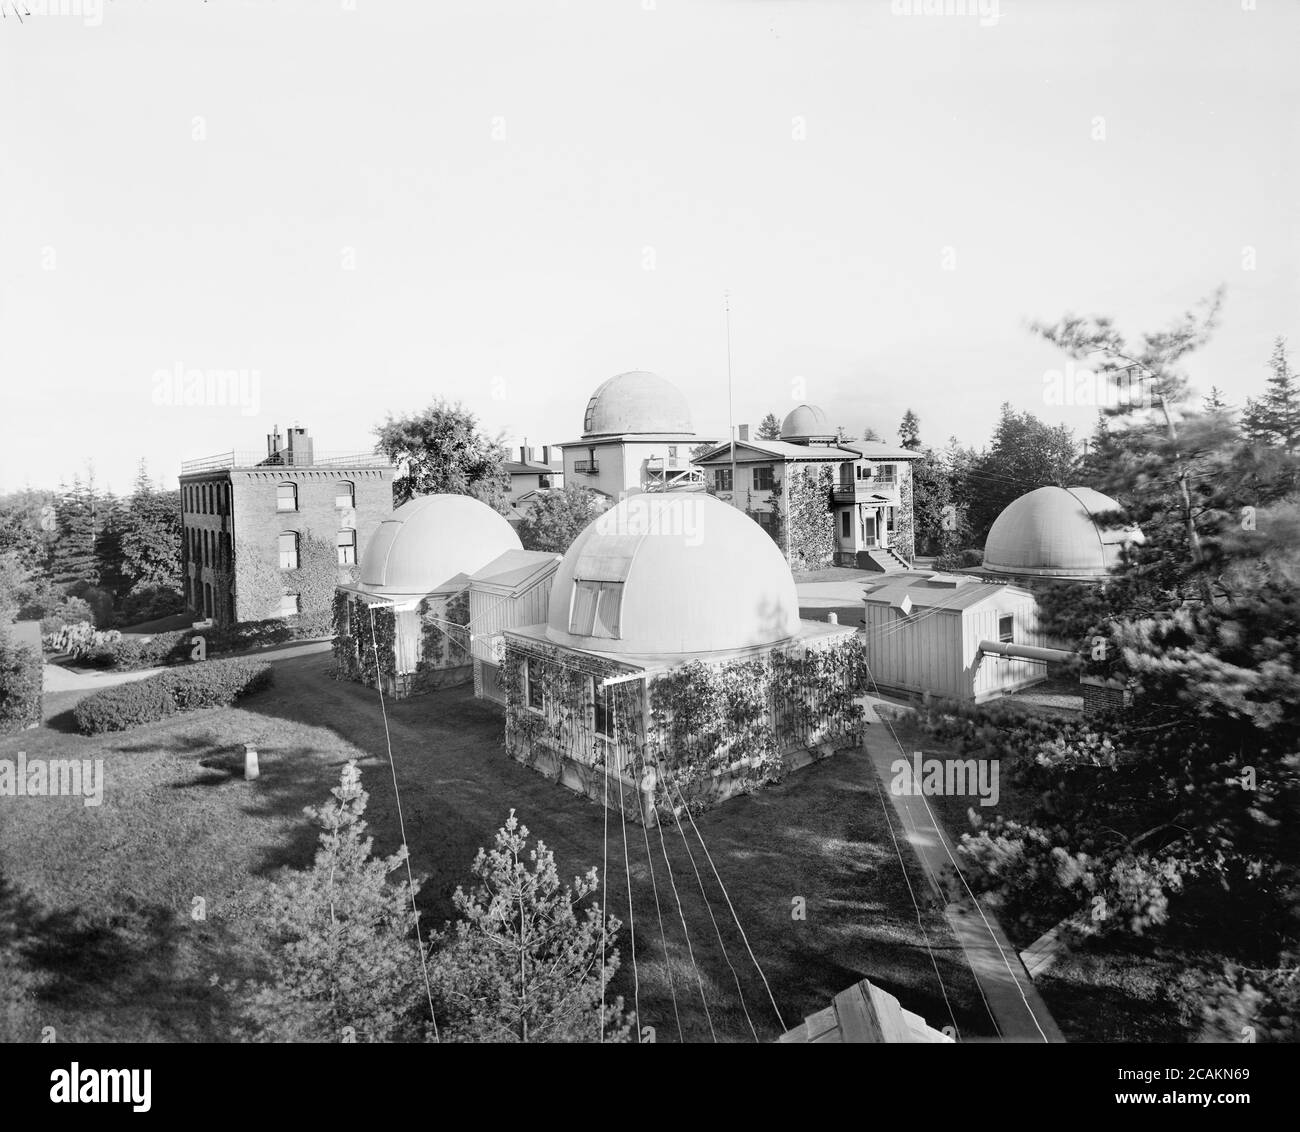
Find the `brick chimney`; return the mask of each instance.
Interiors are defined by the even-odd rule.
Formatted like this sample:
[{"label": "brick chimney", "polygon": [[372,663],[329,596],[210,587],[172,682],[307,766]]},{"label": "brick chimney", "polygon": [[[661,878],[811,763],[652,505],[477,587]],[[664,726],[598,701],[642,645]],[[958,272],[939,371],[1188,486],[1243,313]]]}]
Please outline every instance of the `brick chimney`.
[{"label": "brick chimney", "polygon": [[313,444],[306,427],[292,426],[286,431],[287,451],[285,463],[295,466],[309,466],[313,463],[312,456]]},{"label": "brick chimney", "polygon": [[273,433],[267,435],[267,453],[268,457],[274,457],[279,450],[281,440],[277,424],[273,424]]}]

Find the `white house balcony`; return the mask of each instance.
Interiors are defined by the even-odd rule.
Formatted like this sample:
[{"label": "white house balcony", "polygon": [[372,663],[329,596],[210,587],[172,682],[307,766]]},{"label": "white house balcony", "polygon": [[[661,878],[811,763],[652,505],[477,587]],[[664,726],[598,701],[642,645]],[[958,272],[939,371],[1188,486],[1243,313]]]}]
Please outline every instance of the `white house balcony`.
[{"label": "white house balcony", "polygon": [[576,474],[595,475],[599,473],[599,461],[595,460],[576,460],[574,466],[574,470]]},{"label": "white house balcony", "polygon": [[881,501],[879,497],[883,497],[887,501],[897,501],[899,494],[899,481],[895,478],[880,478],[872,477],[848,482],[842,482],[833,486],[833,498],[836,503],[847,503]]}]

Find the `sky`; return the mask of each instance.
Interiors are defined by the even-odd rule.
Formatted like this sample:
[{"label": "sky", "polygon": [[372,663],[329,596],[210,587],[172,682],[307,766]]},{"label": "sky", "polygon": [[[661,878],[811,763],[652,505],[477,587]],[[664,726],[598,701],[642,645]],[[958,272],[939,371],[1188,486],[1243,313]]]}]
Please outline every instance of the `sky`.
[{"label": "sky", "polygon": [[1218,385],[1236,405],[1263,389],[1273,338],[1283,334],[1300,350],[1299,5],[1295,0],[946,0],[682,0],[268,0],[32,0],[0,2],[0,492],[58,485],[92,465],[99,485],[127,492],[139,462],[172,487],[181,461],[231,449],[261,451],[273,424],[308,426],[319,452],[367,451],[385,414],[417,411],[438,396],[463,402],[489,432],[536,445],[577,439],[591,391],[619,371],[652,369],[686,391],[700,435],[725,439],[729,423],[726,303],[730,304],[731,421],[750,424],[809,400],[857,436],[869,425],[891,441],[907,407],[919,414],[924,442],[986,444],[1002,401],[1087,435],[1097,408],[1054,396],[1067,360],[1027,328],[1070,312],[1112,314],[1127,333],[1160,329],[1221,284],[1227,287],[1221,328],[1187,366],[1197,388]]}]

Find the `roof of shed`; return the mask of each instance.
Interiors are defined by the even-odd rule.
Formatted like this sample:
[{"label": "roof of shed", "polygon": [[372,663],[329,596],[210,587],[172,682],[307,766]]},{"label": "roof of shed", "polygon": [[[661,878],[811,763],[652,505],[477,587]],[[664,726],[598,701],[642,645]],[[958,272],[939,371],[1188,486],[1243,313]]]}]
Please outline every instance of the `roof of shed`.
[{"label": "roof of shed", "polygon": [[899,606],[907,598],[913,608],[960,611],[968,609],[1001,594],[1013,593],[1019,596],[1032,597],[1029,591],[1004,584],[979,579],[964,575],[914,571],[892,575],[864,591],[864,601],[869,604]]}]

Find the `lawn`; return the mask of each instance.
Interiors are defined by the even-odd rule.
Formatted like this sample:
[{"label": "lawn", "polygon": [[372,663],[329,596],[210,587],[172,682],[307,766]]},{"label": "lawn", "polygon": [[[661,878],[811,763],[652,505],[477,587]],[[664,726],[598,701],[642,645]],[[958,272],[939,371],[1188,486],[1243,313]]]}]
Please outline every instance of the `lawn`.
[{"label": "lawn", "polygon": [[[316,835],[301,809],[322,802],[348,758],[358,758],[371,799],[367,814],[378,852],[391,852],[399,840],[379,702],[374,690],[329,680],[329,653],[307,650],[276,661],[277,684],[235,709],[216,709],[92,739],[67,732],[67,711],[80,692],[48,697],[49,727],[0,740],[0,756],[104,758],[105,802],[96,809],[73,799],[1,798],[0,849],[0,939],[24,955],[21,973],[27,993],[2,1021],[17,1039],[53,1025],[62,1040],[224,1040],[231,1022],[211,979],[245,975],[254,949],[241,916],[254,886],[281,866],[308,863]],[[949,1019],[864,754],[852,751],[813,765],[761,794],[737,798],[696,820],[786,1024],[790,1027],[858,979],[867,976],[938,1027]],[[469,863],[513,807],[530,830],[555,850],[562,876],[602,865],[605,811],[507,758],[500,745],[502,716],[463,687],[388,704],[394,759],[415,872],[427,878],[420,900],[425,922],[439,925],[452,914],[451,894],[468,879]],[[673,995],[687,1041],[773,1039],[780,1031],[774,1010],[693,833],[685,827],[709,896],[706,905],[677,828],[662,830],[710,1015],[706,1018],[657,838],[650,833],[668,953],[662,944],[641,826],[627,825],[641,1018],[663,1040],[677,1040]],[[988,1036],[974,981],[938,906],[925,903],[923,921],[963,1036]],[[614,813],[608,825],[609,912],[629,923],[621,825]],[[624,926],[618,988],[631,1005],[634,989],[629,931]],[[262,753],[262,778],[243,781],[241,743],[255,740]],[[912,888],[924,902],[929,888],[909,853]],[[207,903],[203,921],[190,914],[199,897]],[[806,920],[792,915],[797,897],[806,905]]]}]

